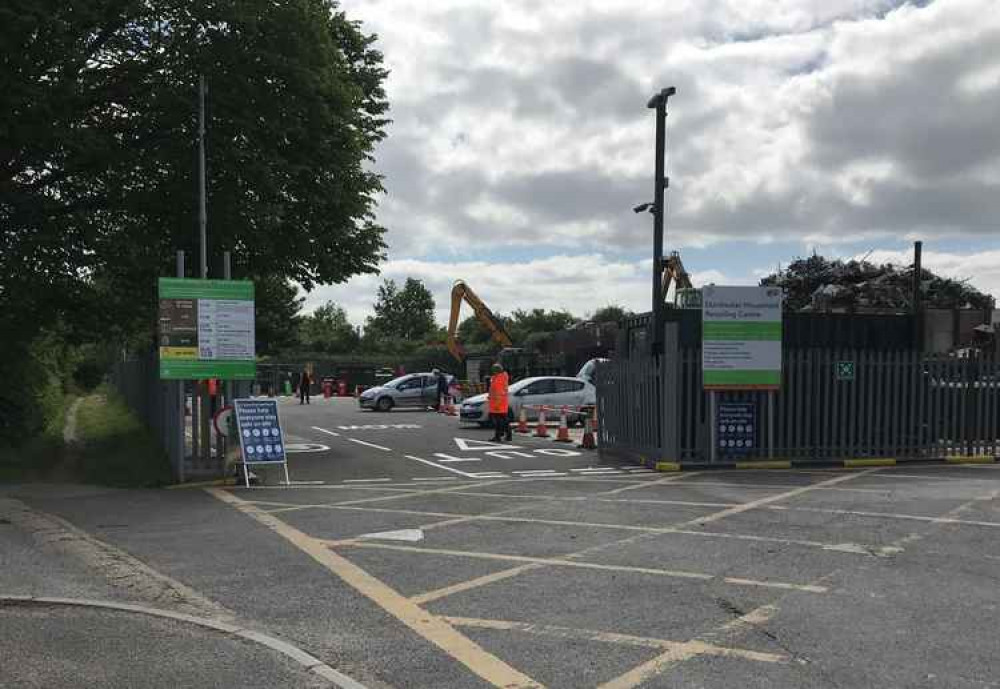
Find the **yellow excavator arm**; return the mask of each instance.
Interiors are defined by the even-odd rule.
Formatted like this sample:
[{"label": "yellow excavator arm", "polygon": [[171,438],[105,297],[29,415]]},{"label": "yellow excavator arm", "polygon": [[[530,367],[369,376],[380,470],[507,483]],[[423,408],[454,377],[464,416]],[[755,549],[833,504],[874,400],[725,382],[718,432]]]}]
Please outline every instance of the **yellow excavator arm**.
[{"label": "yellow excavator arm", "polygon": [[662,298],[666,299],[672,282],[677,290],[693,288],[689,275],[684,267],[678,252],[674,251],[663,262],[662,277],[661,275]]},{"label": "yellow excavator arm", "polygon": [[454,283],[451,295],[451,309],[446,344],[449,351],[458,362],[464,361],[465,354],[456,337],[461,307],[461,303],[463,299],[471,306],[477,319],[490,333],[493,339],[503,347],[511,347],[513,343],[500,322],[464,281],[459,280]]}]

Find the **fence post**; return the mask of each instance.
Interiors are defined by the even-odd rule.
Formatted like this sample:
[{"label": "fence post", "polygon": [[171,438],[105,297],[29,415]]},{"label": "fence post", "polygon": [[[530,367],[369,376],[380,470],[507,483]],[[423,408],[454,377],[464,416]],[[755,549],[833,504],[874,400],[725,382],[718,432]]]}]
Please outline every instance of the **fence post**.
[{"label": "fence post", "polygon": [[661,383],[660,396],[662,400],[662,414],[659,420],[660,436],[660,459],[670,462],[680,462],[679,403],[680,374],[679,323],[666,323],[664,333],[664,346],[661,361]]}]

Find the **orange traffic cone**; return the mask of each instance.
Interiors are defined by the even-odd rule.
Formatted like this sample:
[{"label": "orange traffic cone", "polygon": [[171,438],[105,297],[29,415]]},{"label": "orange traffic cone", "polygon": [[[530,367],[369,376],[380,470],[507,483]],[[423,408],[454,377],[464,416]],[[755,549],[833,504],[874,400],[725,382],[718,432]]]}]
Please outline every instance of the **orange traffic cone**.
[{"label": "orange traffic cone", "polygon": [[560,423],[555,440],[559,442],[571,442],[571,439],[569,435],[566,406],[563,406],[561,410]]},{"label": "orange traffic cone", "polygon": [[583,449],[596,449],[596,445],[591,418],[587,417],[585,419],[585,426],[583,436],[579,447]]},{"label": "orange traffic cone", "polygon": [[517,433],[526,434],[530,433],[527,421],[527,414],[526,409],[522,406],[521,411],[520,409],[518,424],[515,430]]},{"label": "orange traffic cone", "polygon": [[544,408],[540,409],[536,429],[534,435],[537,437],[548,437],[548,432],[546,424]]}]

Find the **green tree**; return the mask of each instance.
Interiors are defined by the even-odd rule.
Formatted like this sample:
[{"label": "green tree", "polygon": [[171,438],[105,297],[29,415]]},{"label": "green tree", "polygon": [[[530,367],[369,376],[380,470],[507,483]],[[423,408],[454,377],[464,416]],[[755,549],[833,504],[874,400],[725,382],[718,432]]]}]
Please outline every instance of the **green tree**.
[{"label": "green tree", "polygon": [[[152,330],[157,275],[174,275],[174,251],[186,250],[190,275],[197,276],[197,83],[202,74],[208,83],[206,123],[208,235],[210,258],[229,248],[235,256],[234,274],[257,280],[294,280],[305,288],[375,271],[384,251],[383,229],[374,223],[375,202],[383,186],[372,165],[375,144],[383,138],[387,112],[382,57],[358,22],[349,20],[333,0],[182,2],[178,0],[8,0],[0,5],[0,236],[0,328],[5,340],[0,352],[24,352],[45,326],[69,327],[71,337],[113,340]],[[0,377],[19,365],[17,357],[0,357]]]},{"label": "green tree", "polygon": [[[457,337],[463,346],[484,345],[488,345],[499,347],[492,338],[490,331],[482,325],[475,315],[471,315],[461,321],[457,330]],[[507,329],[510,325],[510,319],[504,315],[494,314],[497,320]]]},{"label": "green tree", "polygon": [[303,347],[308,351],[345,354],[355,352],[360,344],[360,333],[349,321],[346,311],[334,302],[330,301],[319,307],[311,314],[303,318],[300,327],[300,339]]},{"label": "green tree", "polygon": [[114,308],[87,315],[121,327],[148,321],[154,307],[155,275],[172,273],[173,251],[185,248],[193,258],[197,247],[195,166],[198,75],[208,81],[207,150],[210,255],[232,248],[250,276],[278,275],[296,280],[306,288],[375,270],[383,250],[383,230],[372,222],[375,199],[382,183],[370,166],[374,144],[382,138],[387,105],[382,87],[385,71],[372,41],[329,0],[192,3],[169,0],[96,0],[82,4],[50,0],[9,0],[0,9],[0,39],[4,48],[0,70],[0,109],[6,113],[0,133],[0,157],[6,166],[0,182],[0,215],[5,231],[0,244],[0,301],[30,313],[41,307],[78,312],[68,294],[85,301],[89,287],[99,278],[120,295]]},{"label": "green tree", "polygon": [[377,300],[373,306],[374,315],[367,319],[365,327],[365,340],[374,347],[387,351],[400,351],[407,350],[424,343],[438,332],[434,317],[435,302],[431,293],[420,280],[408,277],[401,290],[394,280],[387,279],[379,286]]},{"label": "green tree", "polygon": [[612,322],[617,323],[623,319],[633,316],[633,312],[618,305],[607,305],[596,310],[591,317],[590,320],[596,323],[605,323]]},{"label": "green tree", "polygon": [[271,355],[294,348],[299,344],[302,317],[299,315],[304,299],[298,295],[298,289],[286,280],[274,276],[256,280],[255,285],[255,310],[256,346],[258,355]]},{"label": "green tree", "polygon": [[531,334],[558,332],[579,323],[579,319],[564,310],[548,310],[537,308],[529,311],[521,310],[515,310],[512,314],[509,332],[516,344],[525,342]]}]

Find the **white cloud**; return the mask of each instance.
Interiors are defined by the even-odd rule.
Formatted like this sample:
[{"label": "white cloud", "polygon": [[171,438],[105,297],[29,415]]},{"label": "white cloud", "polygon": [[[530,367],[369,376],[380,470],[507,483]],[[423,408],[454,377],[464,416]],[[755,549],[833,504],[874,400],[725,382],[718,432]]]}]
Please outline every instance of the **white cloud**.
[{"label": "white cloud", "polygon": [[[619,305],[636,312],[649,311],[651,280],[649,261],[616,261],[597,254],[578,256],[557,255],[524,262],[509,263],[474,261],[447,263],[408,259],[387,262],[381,277],[365,276],[357,278],[349,284],[319,287],[307,296],[304,310],[309,312],[331,299],[344,306],[354,324],[362,324],[368,315],[381,279],[386,278],[402,283],[409,277],[420,279],[431,291],[437,304],[436,318],[439,324],[447,324],[450,307],[450,291],[456,279],[463,279],[494,312],[509,313],[516,309],[565,309],[581,318],[606,305]],[[695,271],[691,276],[695,284],[731,284],[734,279],[717,270]],[[471,314],[471,310],[463,304],[463,317]]]},{"label": "white cloud", "polygon": [[[971,285],[984,293],[1000,298],[1000,249],[996,250],[965,254],[934,251],[924,251],[921,258],[923,267],[945,277],[961,280],[968,280]],[[869,254],[867,260],[873,263],[891,263],[899,265],[908,265],[913,263],[912,252],[902,251],[876,250]]]},{"label": "white cloud", "polygon": [[[391,74],[387,84],[393,122],[376,158],[388,192],[378,217],[389,230],[387,276],[402,277],[406,265],[435,281],[435,297],[444,305],[451,276],[492,276],[495,272],[552,271],[545,306],[585,311],[587,298],[573,290],[594,289],[578,272],[565,274],[568,252],[589,255],[575,260],[598,271],[597,255],[648,254],[649,218],[633,216],[631,206],[650,199],[654,122],[645,100],[661,86],[676,85],[668,122],[668,233],[671,249],[741,241],[831,246],[861,242],[877,248],[893,247],[901,237],[920,236],[931,251],[945,255],[952,237],[986,240],[1000,236],[1000,91],[998,87],[1000,18],[995,0],[937,0],[923,7],[896,0],[684,0],[670,3],[588,0],[555,3],[439,0],[343,0],[346,13],[377,33]],[[362,277],[334,290],[358,318],[368,309],[376,280]],[[640,276],[608,274],[599,294],[647,294]],[[533,305],[497,284],[489,283],[501,310]],[[733,257],[724,272],[747,276],[762,262],[757,251],[751,258]],[[509,256],[518,250],[531,259],[516,265]],[[774,265],[794,257],[774,255]]]}]

